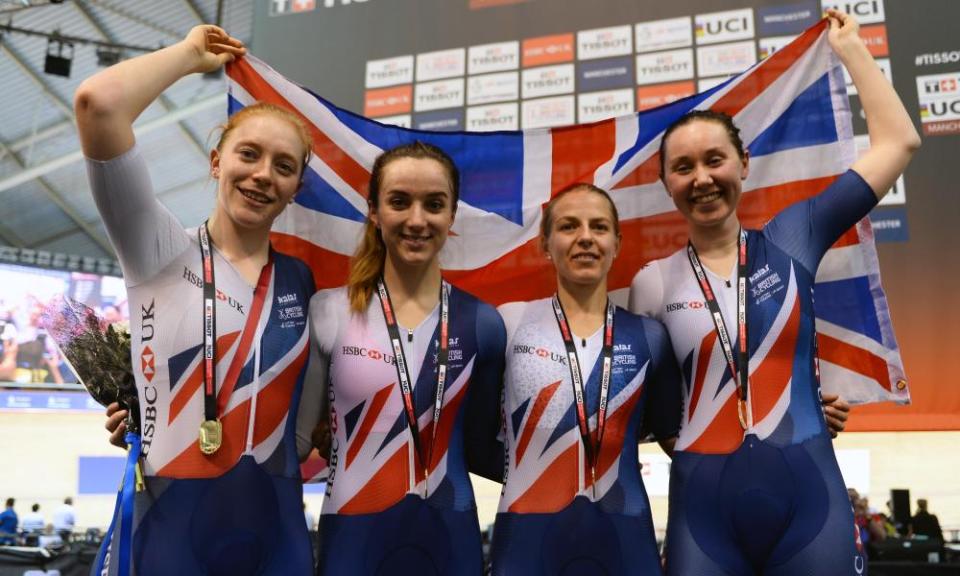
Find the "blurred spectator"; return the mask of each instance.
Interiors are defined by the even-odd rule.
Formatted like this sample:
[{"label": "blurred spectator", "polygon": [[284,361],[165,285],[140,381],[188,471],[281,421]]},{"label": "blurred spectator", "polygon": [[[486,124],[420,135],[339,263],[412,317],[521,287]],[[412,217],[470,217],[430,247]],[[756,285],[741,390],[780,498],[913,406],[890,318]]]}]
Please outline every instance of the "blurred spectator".
[{"label": "blurred spectator", "polygon": [[943,536],[940,524],[936,515],[929,513],[927,509],[928,503],[926,499],[917,499],[917,513],[911,518],[910,525],[910,534],[925,536],[928,538],[943,541]]},{"label": "blurred spectator", "polygon": [[16,537],[18,522],[18,517],[14,510],[15,498],[7,498],[5,505],[5,510],[0,515],[0,545],[12,545],[16,543]]},{"label": "blurred spectator", "polygon": [[76,514],[73,505],[72,498],[68,497],[64,499],[63,504],[54,511],[53,518],[53,527],[65,544],[70,541],[70,536],[76,524]]},{"label": "blurred spectator", "polygon": [[59,368],[61,361],[59,352],[53,339],[49,337],[45,328],[41,326],[43,306],[40,301],[34,299],[30,305],[27,320],[18,331],[18,365],[19,369],[16,374],[16,381],[23,383],[37,383],[50,382],[63,385],[63,379]]},{"label": "blurred spectator", "polygon": [[0,319],[0,381],[14,381],[16,372],[18,348],[17,339],[17,331],[15,325],[10,321],[4,319]]},{"label": "blurred spectator", "polygon": [[314,516],[307,508],[306,502],[303,502],[303,507],[305,520],[308,531],[312,532],[317,529],[317,522]]},{"label": "blurred spectator", "polygon": [[32,533],[39,534],[43,532],[45,524],[43,516],[39,511],[41,506],[37,503],[34,503],[31,508],[30,512],[24,514],[20,523],[20,530],[24,533]]},{"label": "blurred spectator", "polygon": [[62,545],[64,542],[59,535],[55,532],[53,524],[47,524],[43,532],[38,539],[38,546],[42,548],[54,547]]}]

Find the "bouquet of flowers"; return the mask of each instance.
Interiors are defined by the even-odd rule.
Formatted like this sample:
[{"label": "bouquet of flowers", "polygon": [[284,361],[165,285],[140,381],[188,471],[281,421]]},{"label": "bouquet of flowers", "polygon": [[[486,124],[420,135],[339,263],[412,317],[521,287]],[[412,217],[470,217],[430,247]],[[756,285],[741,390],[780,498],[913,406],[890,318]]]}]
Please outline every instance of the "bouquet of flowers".
[{"label": "bouquet of flowers", "polygon": [[127,430],[139,434],[139,405],[131,358],[130,334],[126,328],[107,324],[89,306],[66,297],[62,297],[54,301],[45,308],[42,315],[42,322],[87,391],[96,401],[105,407],[113,402],[117,402],[128,411]]}]

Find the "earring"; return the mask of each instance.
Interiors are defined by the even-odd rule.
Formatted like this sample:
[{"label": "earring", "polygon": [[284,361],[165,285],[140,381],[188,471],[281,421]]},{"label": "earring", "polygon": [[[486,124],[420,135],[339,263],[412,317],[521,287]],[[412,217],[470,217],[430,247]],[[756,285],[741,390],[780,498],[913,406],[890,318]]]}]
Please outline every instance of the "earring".
[{"label": "earring", "polygon": [[219,170],[218,168],[214,168],[211,173],[213,178],[215,178],[215,179],[219,177]]}]

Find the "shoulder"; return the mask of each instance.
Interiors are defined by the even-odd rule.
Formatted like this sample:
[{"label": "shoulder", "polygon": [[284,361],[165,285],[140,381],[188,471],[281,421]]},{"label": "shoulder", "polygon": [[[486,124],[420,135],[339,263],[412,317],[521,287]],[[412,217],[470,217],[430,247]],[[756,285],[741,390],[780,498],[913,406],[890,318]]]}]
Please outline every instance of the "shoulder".
[{"label": "shoulder", "polygon": [[546,298],[527,302],[512,302],[501,305],[497,309],[502,317],[508,337],[512,337],[520,326],[529,321],[528,319],[532,317],[536,319],[549,318],[554,318],[550,309],[551,298]]},{"label": "shoulder", "polygon": [[660,312],[666,288],[670,283],[671,271],[676,269],[676,264],[685,253],[682,249],[664,258],[651,261],[646,264],[634,275],[630,286],[629,307],[632,312],[639,314],[655,316]]},{"label": "shoulder", "polygon": [[315,290],[315,285],[311,269],[304,261],[297,257],[280,252],[274,252],[274,258],[278,271],[291,278],[295,278],[311,295]]},{"label": "shoulder", "polygon": [[309,308],[310,323],[313,336],[322,350],[330,350],[342,324],[350,313],[349,301],[347,297],[347,291],[345,287],[327,289],[316,292],[310,299]]},{"label": "shoulder", "polygon": [[503,319],[496,308],[473,295],[451,284],[450,288],[451,308],[458,314],[466,314],[473,315],[478,336],[491,335],[490,332],[503,332]]},{"label": "shoulder", "polygon": [[615,317],[616,323],[615,330],[619,333],[624,333],[634,338],[642,338],[651,342],[651,345],[666,337],[667,334],[665,326],[658,320],[647,315],[632,312],[618,306]]}]

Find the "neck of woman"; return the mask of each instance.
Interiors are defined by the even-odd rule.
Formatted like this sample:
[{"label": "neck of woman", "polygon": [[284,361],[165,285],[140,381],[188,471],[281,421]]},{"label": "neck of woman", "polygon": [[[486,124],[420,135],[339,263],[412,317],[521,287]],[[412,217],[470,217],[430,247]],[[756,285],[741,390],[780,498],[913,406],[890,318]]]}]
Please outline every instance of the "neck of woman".
[{"label": "neck of woman", "polygon": [[224,257],[234,265],[239,266],[246,262],[257,264],[261,267],[267,262],[269,253],[269,227],[261,230],[241,229],[227,217],[219,215],[215,212],[209,219],[208,224],[210,239]]},{"label": "neck of woman", "polygon": [[387,287],[399,323],[409,328],[415,327],[433,310],[439,300],[440,289],[442,278],[439,262],[435,259],[421,266],[409,267],[398,265],[388,255],[384,264],[384,281]]},{"label": "neck of woman", "polygon": [[608,297],[605,279],[595,284],[582,284],[570,282],[558,276],[558,285],[557,294],[572,332],[581,338],[585,338],[593,334],[604,322]]},{"label": "neck of woman", "polygon": [[739,238],[740,224],[738,219],[734,213],[721,224],[715,226],[703,227],[691,226],[689,232],[690,240],[700,258],[714,259],[726,257],[737,252],[736,246]]}]

